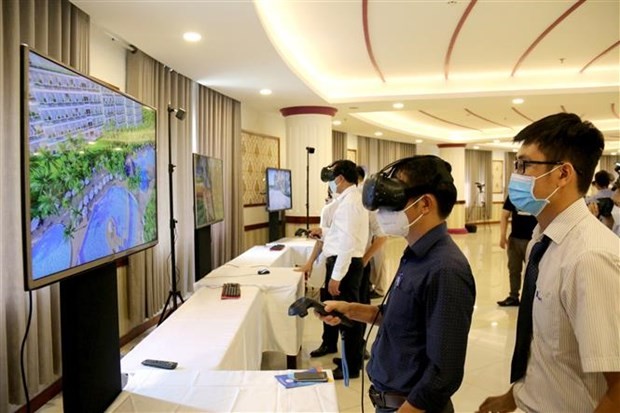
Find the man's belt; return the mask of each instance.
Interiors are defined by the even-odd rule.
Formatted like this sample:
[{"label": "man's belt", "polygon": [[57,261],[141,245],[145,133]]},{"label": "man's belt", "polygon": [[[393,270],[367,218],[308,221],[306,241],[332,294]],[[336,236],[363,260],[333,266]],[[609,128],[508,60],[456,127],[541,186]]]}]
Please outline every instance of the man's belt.
[{"label": "man's belt", "polygon": [[374,407],[379,408],[396,409],[400,408],[402,404],[404,404],[407,399],[407,395],[405,393],[393,392],[384,392],[378,391],[375,387],[371,385],[369,389],[369,395]]}]

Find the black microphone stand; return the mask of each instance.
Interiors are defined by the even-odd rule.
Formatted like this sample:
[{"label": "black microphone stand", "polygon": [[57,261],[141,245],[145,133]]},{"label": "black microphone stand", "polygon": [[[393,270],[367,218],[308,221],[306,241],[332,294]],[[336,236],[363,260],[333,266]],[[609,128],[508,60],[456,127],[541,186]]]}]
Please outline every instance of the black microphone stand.
[{"label": "black microphone stand", "polygon": [[314,147],[306,147],[307,154],[306,171],[306,226],[306,230],[309,230],[309,156],[314,153],[315,149]]},{"label": "black microphone stand", "polygon": [[[168,159],[169,163],[168,167],[169,189],[170,228],[171,260],[171,288],[159,321],[158,326],[171,314],[178,308],[176,297],[183,303],[184,301],[180,292],[177,288],[177,275],[176,262],[175,243],[176,221],[174,217],[173,192],[173,174],[175,166],[172,162],[172,149],[171,140],[172,130],[171,126],[172,118],[172,114],[175,113],[175,117],[180,120],[184,120],[186,113],[182,108],[174,109],[169,103],[168,110]],[[166,312],[171,301],[172,305],[168,314]]]}]

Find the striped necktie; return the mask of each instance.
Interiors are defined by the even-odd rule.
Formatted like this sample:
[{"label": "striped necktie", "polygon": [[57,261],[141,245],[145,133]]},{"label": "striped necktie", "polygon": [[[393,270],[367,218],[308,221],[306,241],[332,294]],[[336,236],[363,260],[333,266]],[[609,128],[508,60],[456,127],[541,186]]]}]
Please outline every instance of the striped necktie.
[{"label": "striped necktie", "polygon": [[521,303],[519,308],[516,335],[516,341],[511,366],[511,384],[525,376],[530,349],[533,331],[532,310],[539,270],[538,268],[540,260],[550,244],[550,238],[544,235],[542,239],[533,246],[527,265],[524,280]]}]

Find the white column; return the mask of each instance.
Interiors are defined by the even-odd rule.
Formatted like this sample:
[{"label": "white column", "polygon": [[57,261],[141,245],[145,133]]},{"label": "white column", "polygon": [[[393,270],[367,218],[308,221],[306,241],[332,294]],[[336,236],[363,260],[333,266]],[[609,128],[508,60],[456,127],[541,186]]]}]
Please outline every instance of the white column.
[{"label": "white column", "polygon": [[[335,108],[318,106],[300,106],[281,109],[281,113],[285,116],[286,132],[286,150],[287,164],[292,173],[292,209],[287,212],[287,220],[300,228],[305,221],[306,213],[306,172],[307,158],[309,158],[309,214],[311,223],[317,223],[327,192],[327,184],[320,181],[320,169],[332,163],[332,119],[337,110]],[[308,156],[307,147],[314,148],[314,153]]]}]

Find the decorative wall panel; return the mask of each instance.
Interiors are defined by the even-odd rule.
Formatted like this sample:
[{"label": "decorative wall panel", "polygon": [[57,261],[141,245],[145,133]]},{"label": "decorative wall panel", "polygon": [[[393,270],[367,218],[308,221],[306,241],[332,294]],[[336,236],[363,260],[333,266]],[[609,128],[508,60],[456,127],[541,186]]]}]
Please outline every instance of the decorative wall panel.
[{"label": "decorative wall panel", "polygon": [[279,168],[279,138],[265,135],[258,134],[246,131],[242,131],[242,168],[243,190],[243,202],[244,206],[254,206],[266,204],[265,194],[266,190],[265,173],[267,167]]}]

